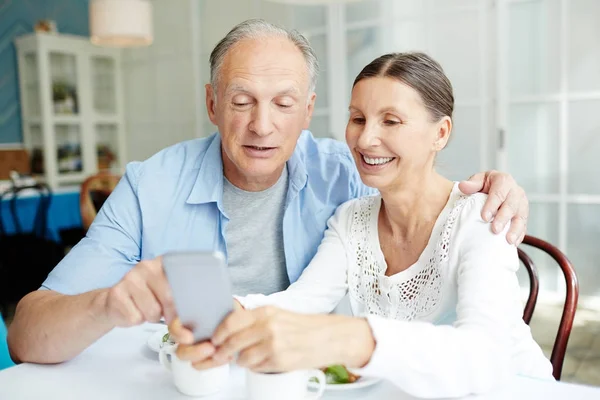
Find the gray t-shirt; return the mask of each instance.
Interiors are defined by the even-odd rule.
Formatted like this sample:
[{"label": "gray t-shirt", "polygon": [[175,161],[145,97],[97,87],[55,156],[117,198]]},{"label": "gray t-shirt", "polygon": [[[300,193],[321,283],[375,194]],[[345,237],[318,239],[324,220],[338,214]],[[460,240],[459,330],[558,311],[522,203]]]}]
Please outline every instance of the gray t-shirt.
[{"label": "gray t-shirt", "polygon": [[228,265],[234,294],[241,295],[256,293],[269,294],[286,289],[289,285],[289,279],[287,273],[283,241],[283,217],[288,185],[288,173],[286,167],[276,184],[266,190],[258,192],[249,192],[239,189],[224,178],[223,208],[229,219],[224,232],[228,256]]}]

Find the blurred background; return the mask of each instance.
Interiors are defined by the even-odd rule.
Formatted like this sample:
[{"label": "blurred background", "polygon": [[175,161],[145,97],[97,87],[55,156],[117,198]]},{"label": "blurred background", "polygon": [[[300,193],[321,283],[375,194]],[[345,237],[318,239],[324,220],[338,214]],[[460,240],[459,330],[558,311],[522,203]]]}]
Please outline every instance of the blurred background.
[{"label": "blurred background", "polygon": [[[600,100],[600,0],[367,0],[363,1],[223,0],[152,0],[147,22],[142,21],[144,13],[131,13],[130,17],[151,35],[151,42],[130,44],[117,49],[90,44],[91,5],[95,0],[11,0],[0,2],[0,180],[0,190],[10,188],[9,173],[12,169],[45,181],[55,195],[47,220],[51,239],[68,244],[75,241],[82,223],[78,204],[82,181],[102,170],[119,175],[128,161],[145,159],[161,149],[179,141],[210,135],[216,130],[207,119],[204,103],[204,85],[209,79],[208,57],[214,45],[236,24],[248,18],[261,18],[301,31],[313,45],[322,67],[317,86],[317,104],[311,128],[314,135],[343,141],[351,85],[356,75],[370,60],[384,53],[416,50],[429,53],[441,63],[454,86],[456,103],[452,141],[439,158],[439,170],[454,180],[466,179],[475,172],[496,169],[511,173],[526,190],[531,204],[528,233],[552,242],[570,257],[580,278],[580,309],[570,344],[564,377],[576,381],[600,384]],[[534,249],[530,253],[540,271],[540,305],[532,323],[533,332],[548,352],[552,345],[564,297],[564,278],[554,262]],[[22,202],[20,213],[25,225],[33,223],[37,204]],[[14,228],[6,200],[0,209],[9,231]],[[524,292],[528,286],[527,276],[523,273]]]}]

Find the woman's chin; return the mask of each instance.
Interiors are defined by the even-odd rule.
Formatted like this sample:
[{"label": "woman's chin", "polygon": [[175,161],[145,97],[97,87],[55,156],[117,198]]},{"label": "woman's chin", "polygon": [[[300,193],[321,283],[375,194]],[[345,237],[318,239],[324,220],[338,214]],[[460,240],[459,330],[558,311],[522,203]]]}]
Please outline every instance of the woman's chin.
[{"label": "woman's chin", "polygon": [[379,190],[382,188],[387,186],[387,183],[388,179],[384,179],[384,177],[376,175],[360,173],[361,179],[364,184],[369,187]]}]

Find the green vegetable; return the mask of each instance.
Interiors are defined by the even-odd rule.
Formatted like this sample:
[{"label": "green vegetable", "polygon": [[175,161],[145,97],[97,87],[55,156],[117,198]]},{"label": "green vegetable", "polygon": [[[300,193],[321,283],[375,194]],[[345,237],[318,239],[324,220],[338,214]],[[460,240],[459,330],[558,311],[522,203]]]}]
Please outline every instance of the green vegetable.
[{"label": "green vegetable", "polygon": [[350,383],[350,377],[345,367],[341,365],[333,365],[325,368],[325,373],[328,384],[343,384]]},{"label": "green vegetable", "polygon": [[163,343],[165,343],[169,341],[170,337],[169,333],[165,333],[167,334],[163,335],[162,340]]}]

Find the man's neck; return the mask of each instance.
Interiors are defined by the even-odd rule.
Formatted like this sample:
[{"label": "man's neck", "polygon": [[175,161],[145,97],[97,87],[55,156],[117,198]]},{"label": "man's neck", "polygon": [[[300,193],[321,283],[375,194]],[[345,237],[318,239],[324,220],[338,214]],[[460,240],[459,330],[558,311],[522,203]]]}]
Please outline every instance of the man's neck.
[{"label": "man's neck", "polygon": [[233,165],[229,169],[224,164],[224,176],[231,184],[240,189],[249,192],[258,192],[266,190],[274,186],[278,181],[282,174],[285,167],[285,164],[272,174],[268,176],[252,177],[245,176]]}]

